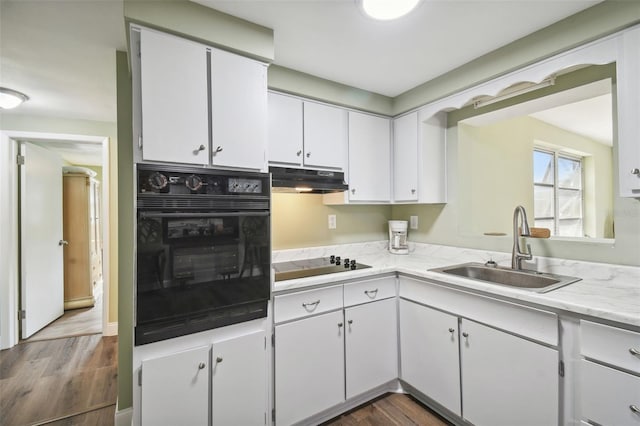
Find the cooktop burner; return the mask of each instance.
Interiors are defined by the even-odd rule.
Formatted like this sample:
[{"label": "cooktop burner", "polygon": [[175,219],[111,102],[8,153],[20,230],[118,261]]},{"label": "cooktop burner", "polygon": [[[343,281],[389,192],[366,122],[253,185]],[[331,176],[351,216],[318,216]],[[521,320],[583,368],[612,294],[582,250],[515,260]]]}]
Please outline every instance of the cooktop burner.
[{"label": "cooktop burner", "polygon": [[308,277],[333,273],[343,272],[352,270],[369,268],[372,266],[358,263],[355,259],[349,258],[343,258],[333,255],[328,257],[305,259],[293,261],[274,263],[273,267],[275,271],[275,281],[280,281],[292,279]]}]

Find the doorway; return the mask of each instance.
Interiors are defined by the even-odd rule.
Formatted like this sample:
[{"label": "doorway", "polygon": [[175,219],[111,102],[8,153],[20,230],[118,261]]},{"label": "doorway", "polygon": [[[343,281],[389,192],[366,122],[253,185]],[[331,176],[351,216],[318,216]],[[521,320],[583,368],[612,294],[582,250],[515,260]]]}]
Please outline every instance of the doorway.
[{"label": "doorway", "polygon": [[[22,339],[26,342],[95,333],[113,335],[113,323],[109,323],[109,200],[109,139],[105,137],[21,132],[2,132],[2,151],[0,157],[3,167],[7,165],[2,177],[7,178],[8,183],[0,188],[0,200],[5,201],[0,209],[0,236],[6,237],[0,243],[0,252],[6,250],[9,256],[1,258],[7,268],[6,284],[0,283],[0,331],[0,349],[10,348]],[[23,316],[24,288],[24,268],[30,258],[31,250],[24,250],[20,226],[25,214],[20,188],[23,171],[18,158],[21,147],[26,144],[41,151],[48,151],[60,157],[65,166],[71,169],[72,174],[86,174],[88,182],[92,180],[91,192],[92,198],[94,237],[89,239],[100,262],[96,267],[104,272],[91,278],[91,302],[84,301],[79,296],[62,303],[65,312],[41,329],[24,334],[22,328],[24,321],[17,318]],[[66,242],[62,237],[55,244],[65,248]],[[49,211],[44,207],[42,214],[49,215]],[[30,215],[40,213],[31,211]]]}]

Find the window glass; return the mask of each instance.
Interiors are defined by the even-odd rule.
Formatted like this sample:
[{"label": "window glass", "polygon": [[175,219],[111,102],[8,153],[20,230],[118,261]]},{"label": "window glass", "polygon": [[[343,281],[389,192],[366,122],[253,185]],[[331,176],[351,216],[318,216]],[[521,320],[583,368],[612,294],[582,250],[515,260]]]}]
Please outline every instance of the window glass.
[{"label": "window glass", "polygon": [[580,189],[582,186],[581,161],[560,156],[558,158],[558,183],[559,187]]},{"label": "window glass", "polygon": [[534,182],[537,183],[553,184],[554,180],[554,157],[552,153],[534,150]]}]

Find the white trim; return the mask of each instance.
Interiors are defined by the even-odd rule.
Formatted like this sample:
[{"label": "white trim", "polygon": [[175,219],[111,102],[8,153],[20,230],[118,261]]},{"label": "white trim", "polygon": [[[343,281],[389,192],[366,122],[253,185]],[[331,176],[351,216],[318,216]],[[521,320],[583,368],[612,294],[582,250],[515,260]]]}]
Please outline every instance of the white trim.
[{"label": "white trim", "polygon": [[114,417],[114,426],[131,426],[133,417],[133,409],[134,408],[130,407],[122,410],[116,410]]},{"label": "white trim", "polygon": [[103,331],[103,335],[106,336],[114,336],[118,334],[118,322],[108,322],[104,328]]},{"label": "white trim", "polygon": [[67,141],[80,141],[103,144],[102,168],[103,172],[102,228],[103,240],[103,334],[111,329],[108,324],[110,275],[110,262],[109,249],[110,245],[109,224],[111,218],[109,213],[110,203],[108,179],[110,175],[110,144],[109,137],[82,135],[16,131],[0,131],[0,271],[4,271],[0,278],[0,349],[7,349],[17,344],[19,340],[17,314],[19,308],[18,299],[18,244],[19,238],[17,226],[18,220],[18,168],[16,162],[18,140]]}]

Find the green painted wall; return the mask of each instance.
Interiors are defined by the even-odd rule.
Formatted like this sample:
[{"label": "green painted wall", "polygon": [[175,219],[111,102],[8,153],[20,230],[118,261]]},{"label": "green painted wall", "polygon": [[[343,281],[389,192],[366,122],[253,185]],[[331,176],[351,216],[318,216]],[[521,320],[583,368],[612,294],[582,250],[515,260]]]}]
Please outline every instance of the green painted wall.
[{"label": "green painted wall", "polygon": [[133,246],[134,216],[133,170],[132,85],[128,67],[128,60],[126,52],[117,52],[116,60],[117,92],[118,148],[117,152],[118,168],[118,180],[117,184],[119,193],[118,206],[118,249],[119,259],[118,280],[119,284],[118,305],[118,404],[117,410],[122,410],[132,406],[132,367],[133,321],[133,300],[134,258]]}]

